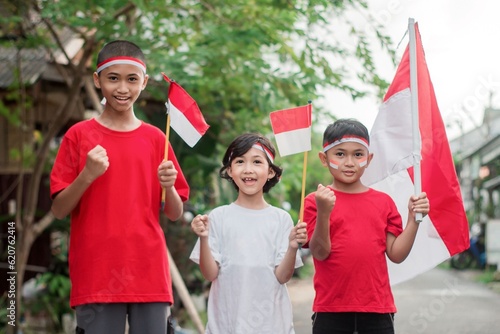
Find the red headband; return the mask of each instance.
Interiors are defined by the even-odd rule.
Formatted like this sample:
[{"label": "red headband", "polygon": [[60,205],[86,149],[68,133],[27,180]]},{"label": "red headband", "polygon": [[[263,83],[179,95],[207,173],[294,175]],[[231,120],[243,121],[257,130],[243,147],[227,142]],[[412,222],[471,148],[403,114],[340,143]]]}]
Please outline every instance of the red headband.
[{"label": "red headband", "polygon": [[332,143],[326,143],[323,147],[323,153],[336,146],[346,142],[355,142],[360,144],[364,146],[369,150],[369,145],[367,139],[360,137],[352,135],[346,135],[340,139],[335,141]]},{"label": "red headband", "polygon": [[268,148],[263,145],[259,143],[256,143],[252,145],[252,149],[253,148],[263,151],[271,162],[272,164],[274,161],[274,157],[272,153]]},{"label": "red headband", "polygon": [[106,68],[111,66],[113,65],[122,64],[133,65],[138,67],[142,70],[145,75],[146,71],[146,66],[144,62],[136,58],[132,57],[120,56],[116,56],[118,57],[113,57],[109,58],[102,62],[98,64],[96,72],[99,73]]}]

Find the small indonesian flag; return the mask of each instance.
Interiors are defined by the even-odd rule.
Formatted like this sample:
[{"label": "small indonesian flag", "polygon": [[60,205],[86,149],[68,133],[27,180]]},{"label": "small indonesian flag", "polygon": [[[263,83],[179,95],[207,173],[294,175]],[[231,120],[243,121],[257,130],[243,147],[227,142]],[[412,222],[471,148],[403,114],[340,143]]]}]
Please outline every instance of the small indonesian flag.
[{"label": "small indonesian flag", "polygon": [[276,140],[279,152],[282,157],[288,155],[309,151],[311,150],[311,105],[309,105],[276,111],[270,113],[270,119],[272,127]]},{"label": "small indonesian flag", "polygon": [[195,100],[178,84],[174,81],[172,81],[162,72],[164,79],[170,83],[168,98],[168,102],[165,104],[169,112],[171,120],[170,121],[171,128],[175,130],[178,135],[192,148],[201,138],[205,134],[209,127],[204,118]]}]

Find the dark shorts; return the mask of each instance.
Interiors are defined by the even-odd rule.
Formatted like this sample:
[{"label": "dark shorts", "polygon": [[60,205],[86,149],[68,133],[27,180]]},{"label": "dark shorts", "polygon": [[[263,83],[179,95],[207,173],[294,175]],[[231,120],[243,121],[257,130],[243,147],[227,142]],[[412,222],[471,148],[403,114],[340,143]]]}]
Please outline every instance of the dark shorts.
[{"label": "dark shorts", "polygon": [[332,313],[328,312],[319,312],[313,314],[312,318],[313,322],[313,334],[389,334],[394,334],[394,314],[390,313],[372,313],[350,312],[336,312]]},{"label": "dark shorts", "polygon": [[170,312],[169,303],[110,303],[108,304],[89,304],[78,306],[76,308],[77,327],[76,334],[123,334],[125,331],[126,323],[128,322],[130,334],[149,334],[166,333],[167,323],[167,317]]}]

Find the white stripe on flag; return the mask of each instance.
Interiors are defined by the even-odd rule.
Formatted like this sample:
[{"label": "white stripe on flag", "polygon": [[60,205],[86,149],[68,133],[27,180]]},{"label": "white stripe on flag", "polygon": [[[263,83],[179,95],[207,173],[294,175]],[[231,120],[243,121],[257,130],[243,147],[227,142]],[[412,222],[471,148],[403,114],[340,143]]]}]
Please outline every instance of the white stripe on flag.
[{"label": "white stripe on flag", "polygon": [[168,108],[171,119],[171,126],[180,137],[191,147],[192,147],[200,140],[202,136],[197,130],[185,116],[176,106],[171,103],[170,98],[168,102],[169,107]]},{"label": "white stripe on flag", "polygon": [[[406,226],[408,215],[408,200],[414,193],[414,186],[407,169],[414,165],[412,130],[411,105],[411,93],[409,88],[396,93],[382,104],[370,134],[370,144],[371,152],[374,152],[374,157],[362,178],[363,182],[373,188],[391,195],[397,206],[402,218],[404,228]],[[404,262],[397,264],[387,260],[391,286],[412,278],[423,272],[431,269],[451,256],[444,242],[439,236],[428,215],[420,224],[411,252]]]},{"label": "white stripe on flag", "polygon": [[412,124],[411,111],[411,94],[409,88],[396,93],[381,105],[370,134],[370,151],[374,153],[374,157],[371,162],[369,167],[365,172],[362,178],[363,183],[369,186],[374,183],[379,181],[392,174],[412,167],[415,163],[416,157],[412,154],[413,150]]},{"label": "white stripe on flag", "polygon": [[[400,283],[415,277],[419,274],[433,268],[451,256],[444,242],[439,236],[433,224],[427,215],[420,224],[414,244],[410,253],[403,263],[397,264],[387,260],[390,280],[390,284],[393,285]],[[408,215],[408,201],[410,196],[414,194],[414,185],[406,169],[398,173],[394,174],[379,182],[370,187],[389,194],[397,194],[393,198],[401,215],[404,227],[406,226]],[[419,268],[418,272],[415,268]]]},{"label": "white stripe on flag", "polygon": [[311,127],[300,129],[290,131],[282,132],[278,134],[275,134],[275,137],[280,155],[281,157],[297,153],[299,153],[311,150]]}]

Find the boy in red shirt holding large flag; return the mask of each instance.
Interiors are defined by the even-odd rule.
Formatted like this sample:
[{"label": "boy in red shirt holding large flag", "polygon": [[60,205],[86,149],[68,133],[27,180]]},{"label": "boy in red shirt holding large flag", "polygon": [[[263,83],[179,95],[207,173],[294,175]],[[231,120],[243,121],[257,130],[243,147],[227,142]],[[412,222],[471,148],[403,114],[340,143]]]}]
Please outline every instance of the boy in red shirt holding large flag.
[{"label": "boy in red shirt holding large flag", "polygon": [[415,217],[416,213],[429,214],[429,202],[425,193],[411,197],[408,204],[409,218],[405,229],[403,230],[401,217],[393,200],[386,194],[363,185],[360,179],[373,157],[369,150],[369,133],[365,126],[355,120],[348,119],[338,121],[328,126],[324,133],[323,142],[323,151],[318,154],[323,165],[328,168],[333,180],[330,186],[318,185],[317,191],[308,195],[305,200],[304,220],[307,224],[309,242],[305,246],[310,248],[315,267],[314,285],[316,293],[313,306],[313,334],[350,333],[370,333],[387,334],[394,333],[393,316],[396,310],[389,281],[386,256],[393,262],[400,263],[407,257],[412,247],[418,227]]},{"label": "boy in red shirt holding large flag", "polygon": [[101,90],[107,102],[101,116],[78,123],[69,129],[63,139],[51,173],[52,212],[59,219],[71,213],[71,226],[69,256],[70,278],[72,283],[70,306],[76,309],[77,333],[96,334],[124,333],[127,316],[131,333],[165,333],[169,306],[173,302],[173,298],[165,238],[159,223],[161,189],[166,189],[166,203],[164,211],[169,219],[178,220],[183,212],[183,202],[189,197],[189,188],[172,150],[169,146],[168,161],[163,161],[166,137],[159,129],[136,118],[133,105],[148,82],[144,54],[135,44],[120,40],[106,44],[97,57],[97,71],[93,74],[95,86]]}]

